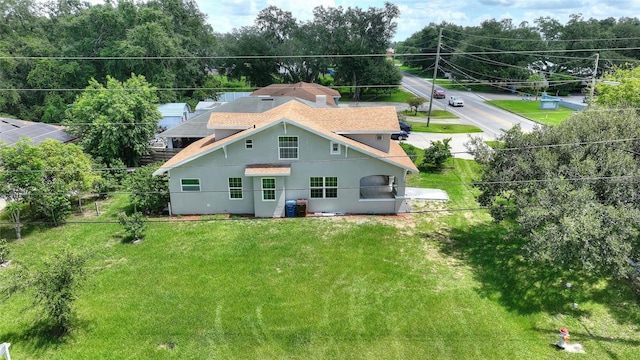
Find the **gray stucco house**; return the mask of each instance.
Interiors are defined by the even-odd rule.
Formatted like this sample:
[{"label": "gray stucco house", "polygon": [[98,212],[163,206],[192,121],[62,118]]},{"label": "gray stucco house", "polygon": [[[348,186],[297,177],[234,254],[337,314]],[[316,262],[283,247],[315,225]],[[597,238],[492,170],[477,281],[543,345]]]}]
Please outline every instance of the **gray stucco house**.
[{"label": "gray stucco house", "polygon": [[172,214],[253,214],[257,217],[285,217],[285,205],[292,200],[303,200],[309,213],[395,214],[405,201],[405,179],[409,172],[417,173],[418,169],[396,141],[390,139],[391,134],[400,130],[395,107],[338,108],[334,107],[316,108],[297,100],[292,100],[264,112],[256,113],[212,112],[207,126],[215,133],[193,143],[165,163],[153,175],[169,175]]}]

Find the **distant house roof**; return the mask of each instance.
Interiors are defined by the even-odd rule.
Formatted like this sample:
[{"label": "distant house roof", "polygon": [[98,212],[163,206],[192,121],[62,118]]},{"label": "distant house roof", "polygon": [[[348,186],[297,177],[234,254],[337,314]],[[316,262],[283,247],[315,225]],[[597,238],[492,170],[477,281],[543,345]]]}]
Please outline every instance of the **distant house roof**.
[{"label": "distant house roof", "polygon": [[[234,101],[224,104],[201,113],[175,127],[162,132],[157,136],[167,138],[202,138],[213,134],[214,130],[207,127],[207,124],[212,113],[261,113],[295,99],[286,95],[282,97],[241,97]],[[313,107],[316,104],[302,100],[296,99],[296,100]]]},{"label": "distant house roof", "polygon": [[273,84],[257,90],[252,93],[253,96],[260,96],[264,95],[271,96],[288,96],[295,97],[309,101],[314,102],[316,101],[318,95],[322,95],[326,96],[326,104],[328,105],[337,106],[336,99],[341,97],[340,93],[335,90],[318,84],[302,82],[299,82],[294,84]]},{"label": "distant house roof", "polygon": [[189,119],[191,111],[190,106],[186,103],[167,103],[158,105],[158,109],[162,117],[159,121],[158,126],[168,130],[177,126],[183,122]]},{"label": "distant house roof", "polygon": [[245,130],[219,140],[212,135],[195,142],[173,157],[153,174],[158,175],[178,166],[223,147],[228,144],[261,131],[282,122],[295,124],[319,135],[363,152],[384,161],[417,173],[417,168],[397,142],[391,142],[389,152],[385,152],[339,134],[356,133],[391,133],[398,130],[398,125],[396,109],[390,106],[380,107],[348,108],[312,108],[298,101],[290,101],[263,113],[249,113],[211,114],[210,127],[229,128],[244,128]]},{"label": "distant house roof", "polygon": [[35,146],[47,139],[55,140],[64,143],[72,141],[76,139],[76,137],[65,132],[63,127],[49,124],[29,121],[5,118],[0,118],[0,141],[8,145],[12,145],[19,141],[22,138],[29,138]]},{"label": "distant house roof", "polygon": [[243,97],[246,97],[251,96],[251,92],[227,92],[225,93],[219,94],[217,97],[217,101],[224,102],[229,102],[234,101]]},{"label": "distant house roof", "polygon": [[185,109],[190,112],[190,106],[186,103],[167,103],[158,105],[158,109],[162,116],[163,117],[170,117],[179,116],[177,117],[183,116]]}]

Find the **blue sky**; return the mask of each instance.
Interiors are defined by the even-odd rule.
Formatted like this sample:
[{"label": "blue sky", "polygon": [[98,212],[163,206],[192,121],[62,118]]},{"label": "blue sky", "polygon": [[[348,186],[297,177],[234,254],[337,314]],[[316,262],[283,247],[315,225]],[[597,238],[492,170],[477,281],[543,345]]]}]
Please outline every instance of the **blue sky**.
[{"label": "blue sky", "polygon": [[[617,19],[621,17],[640,17],[640,0],[437,0],[388,0],[399,7],[401,13],[395,40],[400,42],[432,22],[437,23],[444,21],[463,26],[475,26],[488,19],[496,19],[511,18],[515,25],[527,20],[532,26],[536,18],[549,16],[565,24],[571,14],[582,14],[585,19],[592,18],[601,19],[612,17]],[[303,21],[312,19],[312,9],[317,6],[370,7],[382,7],[385,0],[196,0],[201,11],[208,15],[208,20],[216,32],[225,33],[235,28],[252,25],[258,12],[270,4],[291,12],[296,19]]]}]

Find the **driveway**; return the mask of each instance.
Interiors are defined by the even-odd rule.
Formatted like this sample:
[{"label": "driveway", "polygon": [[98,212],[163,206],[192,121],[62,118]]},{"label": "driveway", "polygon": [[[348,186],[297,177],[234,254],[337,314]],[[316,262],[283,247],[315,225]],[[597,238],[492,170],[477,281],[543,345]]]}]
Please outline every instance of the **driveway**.
[{"label": "driveway", "polygon": [[464,144],[470,140],[469,136],[480,136],[486,140],[495,140],[493,136],[488,136],[483,133],[459,134],[444,134],[434,133],[410,132],[408,139],[403,142],[405,142],[421,149],[427,148],[431,146],[431,142],[442,141],[447,138],[451,138],[450,144],[452,156],[455,158],[468,159],[473,159],[472,155],[468,153]]}]

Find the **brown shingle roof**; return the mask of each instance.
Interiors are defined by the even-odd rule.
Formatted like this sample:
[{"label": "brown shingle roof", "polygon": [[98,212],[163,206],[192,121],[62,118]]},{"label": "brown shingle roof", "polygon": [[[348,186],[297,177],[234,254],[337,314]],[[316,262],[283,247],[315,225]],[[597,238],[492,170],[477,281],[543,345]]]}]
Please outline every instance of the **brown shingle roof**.
[{"label": "brown shingle roof", "polygon": [[361,133],[375,133],[395,131],[399,130],[396,108],[391,106],[375,107],[343,108],[313,108],[296,101],[290,101],[282,105],[261,113],[212,113],[209,120],[208,127],[214,129],[226,129],[230,128],[243,129],[271,122],[278,119],[286,118],[313,127],[321,127],[326,130],[338,133],[356,132]]},{"label": "brown shingle roof", "polygon": [[291,96],[314,102],[316,101],[316,95],[326,95],[326,105],[336,105],[333,97],[339,97],[341,96],[339,92],[333,89],[314,83],[299,82],[294,84],[273,84],[257,90],[252,93],[253,96],[262,96],[266,95],[271,96]]},{"label": "brown shingle roof", "polygon": [[298,125],[318,134],[344,144],[387,162],[391,163],[414,172],[418,172],[416,166],[397,143],[392,141],[389,152],[382,151],[341,135],[339,133],[390,133],[399,129],[395,107],[330,108],[312,108],[296,101],[292,101],[263,113],[213,113],[209,121],[209,127],[216,128],[235,128],[244,130],[235,134],[216,141],[214,135],[202,139],[190,145],[170,159],[153,174],[161,174],[170,169],[187,162],[193,158],[202,155],[269,127],[284,121]]}]

